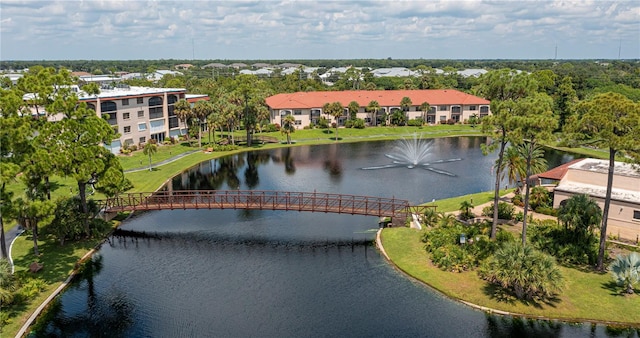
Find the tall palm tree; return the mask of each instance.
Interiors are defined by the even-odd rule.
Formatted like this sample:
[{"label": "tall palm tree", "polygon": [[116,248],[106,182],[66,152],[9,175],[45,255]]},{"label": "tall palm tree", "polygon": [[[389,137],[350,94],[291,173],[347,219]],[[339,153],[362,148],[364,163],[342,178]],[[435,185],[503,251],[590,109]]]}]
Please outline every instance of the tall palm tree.
[{"label": "tall palm tree", "polygon": [[174,105],[174,112],[179,120],[183,122],[187,127],[188,128],[187,122],[192,116],[192,108],[190,103],[184,99],[182,99],[177,101]]},{"label": "tall palm tree", "polygon": [[425,101],[420,106],[421,111],[423,112],[423,117],[422,115],[423,121],[423,123],[426,123],[427,121],[427,114],[430,109],[430,105],[429,103]]},{"label": "tall palm tree", "polygon": [[531,186],[530,177],[534,174],[544,172],[547,168],[547,164],[544,158],[544,152],[541,146],[540,146],[534,142],[529,141],[524,143],[520,149],[522,155],[526,160],[525,190],[524,209],[524,214],[522,236],[522,244],[526,245],[527,214],[528,212],[530,201],[530,184]]},{"label": "tall palm tree", "polygon": [[[515,146],[509,146],[505,151],[502,161],[498,164],[499,160],[496,160],[496,165],[500,165],[499,170],[502,174],[502,179],[506,175],[509,184],[512,185],[518,182],[522,182],[524,177],[526,176],[526,165],[525,158],[521,155],[521,151]],[[518,185],[516,192],[516,194],[520,194],[520,188]]]},{"label": "tall palm tree", "polygon": [[149,171],[152,171],[152,155],[153,155],[157,152],[157,148],[156,144],[149,142],[144,146],[143,150],[143,154],[148,156],[149,160]]},{"label": "tall palm tree", "polygon": [[375,100],[371,100],[373,101],[370,101],[366,108],[367,111],[371,113],[373,113],[373,117],[371,119],[372,123],[374,126],[377,125],[377,114],[381,107],[379,103]]},{"label": "tall palm tree", "polygon": [[338,135],[339,119],[344,113],[344,108],[343,106],[340,102],[336,101],[337,102],[330,103],[326,103],[323,107],[323,112],[335,118],[336,132],[335,140],[337,143],[338,139]]},{"label": "tall palm tree", "polygon": [[287,144],[291,144],[291,135],[295,130],[295,118],[293,115],[289,114],[284,117],[284,118],[282,122],[281,131],[281,133],[286,134],[287,140]]},{"label": "tall palm tree", "polygon": [[197,119],[198,127],[198,148],[202,147],[202,141],[201,143],[202,135],[202,125],[206,120],[207,116],[209,116],[214,110],[212,103],[205,101],[197,101],[192,110],[193,116]]}]

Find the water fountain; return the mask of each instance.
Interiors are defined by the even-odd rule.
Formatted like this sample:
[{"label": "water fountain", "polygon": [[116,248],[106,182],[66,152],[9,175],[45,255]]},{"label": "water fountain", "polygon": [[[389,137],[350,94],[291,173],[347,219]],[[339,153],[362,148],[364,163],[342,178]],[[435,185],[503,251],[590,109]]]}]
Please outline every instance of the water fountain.
[{"label": "water fountain", "polygon": [[371,170],[404,167],[411,169],[418,167],[440,174],[451,176],[457,176],[450,172],[432,167],[432,165],[459,161],[463,160],[460,158],[442,159],[431,161],[427,161],[431,154],[430,151],[433,143],[433,139],[424,139],[420,138],[415,133],[412,138],[401,138],[393,148],[394,153],[385,154],[386,157],[391,159],[393,163],[389,164],[362,168],[364,170]]}]

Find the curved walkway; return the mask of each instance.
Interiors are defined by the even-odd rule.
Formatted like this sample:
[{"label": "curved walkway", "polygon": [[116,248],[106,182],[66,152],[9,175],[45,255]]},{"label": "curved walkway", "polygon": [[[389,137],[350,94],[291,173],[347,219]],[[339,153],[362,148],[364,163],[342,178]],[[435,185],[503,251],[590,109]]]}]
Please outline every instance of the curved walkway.
[{"label": "curved walkway", "polygon": [[[179,159],[197,152],[203,151],[200,149],[196,149],[198,150],[193,150],[178,154],[178,155],[169,158],[155,163],[152,163],[151,167],[154,168],[173,162]],[[141,171],[145,170],[149,170],[149,166],[143,166],[145,167],[141,167],[125,170],[124,169],[124,173],[129,173]]]}]

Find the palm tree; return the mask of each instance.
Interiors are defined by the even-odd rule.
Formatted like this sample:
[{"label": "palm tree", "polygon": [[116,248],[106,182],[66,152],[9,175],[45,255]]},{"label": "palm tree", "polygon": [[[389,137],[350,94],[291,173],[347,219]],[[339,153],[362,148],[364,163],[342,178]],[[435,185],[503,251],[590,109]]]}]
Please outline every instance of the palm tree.
[{"label": "palm tree", "polygon": [[192,111],[191,104],[187,101],[184,99],[182,99],[177,101],[174,105],[174,112],[179,120],[183,122],[187,127],[188,128],[187,122],[192,115]]},{"label": "palm tree", "polygon": [[579,195],[574,195],[561,205],[558,215],[558,220],[564,223],[566,229],[569,229],[576,233],[577,237],[584,239],[593,232],[592,231],[598,228],[602,220],[602,211],[597,202],[585,194],[577,194]]},{"label": "palm tree", "polygon": [[427,114],[430,109],[430,105],[429,103],[425,101],[420,106],[421,111],[423,112],[423,117],[422,115],[423,121],[425,124],[427,120]]},{"label": "palm tree", "polygon": [[536,186],[531,189],[530,196],[530,204],[533,210],[541,206],[548,206],[550,200],[549,193],[545,187],[541,186]]},{"label": "palm tree", "polygon": [[286,134],[287,140],[287,144],[291,144],[291,139],[290,134],[294,132],[295,132],[295,118],[293,115],[287,114],[282,121],[281,132],[281,133]]},{"label": "palm tree", "polygon": [[461,219],[465,220],[469,219],[473,217],[473,214],[471,210],[474,206],[473,205],[470,201],[465,200],[463,201],[462,201],[459,208],[460,212]]},{"label": "palm tree", "polygon": [[198,123],[198,147],[201,148],[202,146],[201,137],[202,139],[202,126],[203,122],[205,122],[207,117],[214,111],[213,106],[210,102],[206,101],[197,101],[192,110],[193,116],[197,119]]},{"label": "palm tree", "polygon": [[373,101],[370,101],[366,108],[367,111],[371,113],[373,113],[373,117],[371,119],[372,123],[374,126],[377,125],[377,114],[380,108],[381,108],[379,103],[375,100],[371,100]]},{"label": "palm tree", "polygon": [[335,118],[336,133],[335,140],[337,143],[338,139],[338,135],[339,119],[344,113],[344,109],[343,105],[339,102],[335,101],[337,102],[330,103],[326,103],[323,107],[323,109],[324,113],[329,115]]},{"label": "palm tree", "polygon": [[[496,160],[496,165],[500,165],[499,166],[499,171],[503,179],[506,174],[509,184],[515,184],[523,179],[526,174],[526,164],[525,160],[521,155],[521,153],[518,148],[514,146],[509,146],[505,151],[502,161],[498,164],[499,160]],[[520,194],[520,188],[518,185],[516,192],[516,194]]]},{"label": "palm tree", "polygon": [[149,171],[152,171],[152,155],[156,153],[157,152],[157,148],[156,144],[149,142],[144,146],[143,150],[143,154],[148,156],[149,160]]},{"label": "palm tree", "polygon": [[348,105],[349,114],[349,118],[352,120],[354,120],[357,118],[357,114],[360,107],[357,101],[351,101]]},{"label": "palm tree", "polygon": [[617,283],[625,288],[625,293],[630,294],[634,294],[634,284],[640,282],[640,254],[633,252],[625,256],[618,255],[614,261],[611,264],[609,268],[613,276]]},{"label": "palm tree", "polygon": [[522,241],[523,245],[526,245],[527,215],[530,202],[530,177],[534,174],[544,172],[547,168],[546,160],[543,158],[544,154],[543,148],[534,142],[529,141],[525,143],[519,148],[522,156],[526,159],[526,173],[525,188],[524,211],[522,234]]}]

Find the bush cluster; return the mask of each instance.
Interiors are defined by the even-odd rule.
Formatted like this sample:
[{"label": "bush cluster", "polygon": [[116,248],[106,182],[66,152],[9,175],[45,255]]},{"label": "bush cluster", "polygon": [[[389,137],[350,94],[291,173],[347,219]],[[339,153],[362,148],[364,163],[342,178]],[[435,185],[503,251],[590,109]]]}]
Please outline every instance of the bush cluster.
[{"label": "bush cluster", "polygon": [[597,259],[599,241],[593,233],[578,233],[558,224],[555,220],[534,220],[529,228],[529,239],[531,243],[535,248],[555,257],[561,264],[578,265],[595,264]]},{"label": "bush cluster", "polygon": [[[511,220],[514,218],[514,214],[515,210],[514,206],[508,203],[504,202],[498,202],[498,219]],[[483,208],[482,213],[483,216],[492,217],[493,213],[494,204],[493,203]]]},{"label": "bush cluster", "polygon": [[414,126],[419,127],[424,125],[424,122],[422,118],[414,118],[416,119],[412,119],[408,120],[407,125],[410,126]]},{"label": "bush cluster", "polygon": [[365,124],[364,119],[358,118],[354,119],[352,119],[345,121],[345,127],[348,128],[364,129],[365,128]]},{"label": "bush cluster", "polygon": [[[514,241],[513,235],[502,230],[498,232],[496,241],[491,241],[487,235],[491,226],[487,223],[483,223],[476,225],[466,226],[457,221],[454,225],[436,227],[426,231],[422,236],[422,240],[425,244],[425,250],[431,254],[431,259],[434,264],[445,271],[460,272],[474,269],[484,260],[492,254],[499,244],[505,241]],[[463,233],[467,240],[465,244],[460,244],[460,237]]]}]

